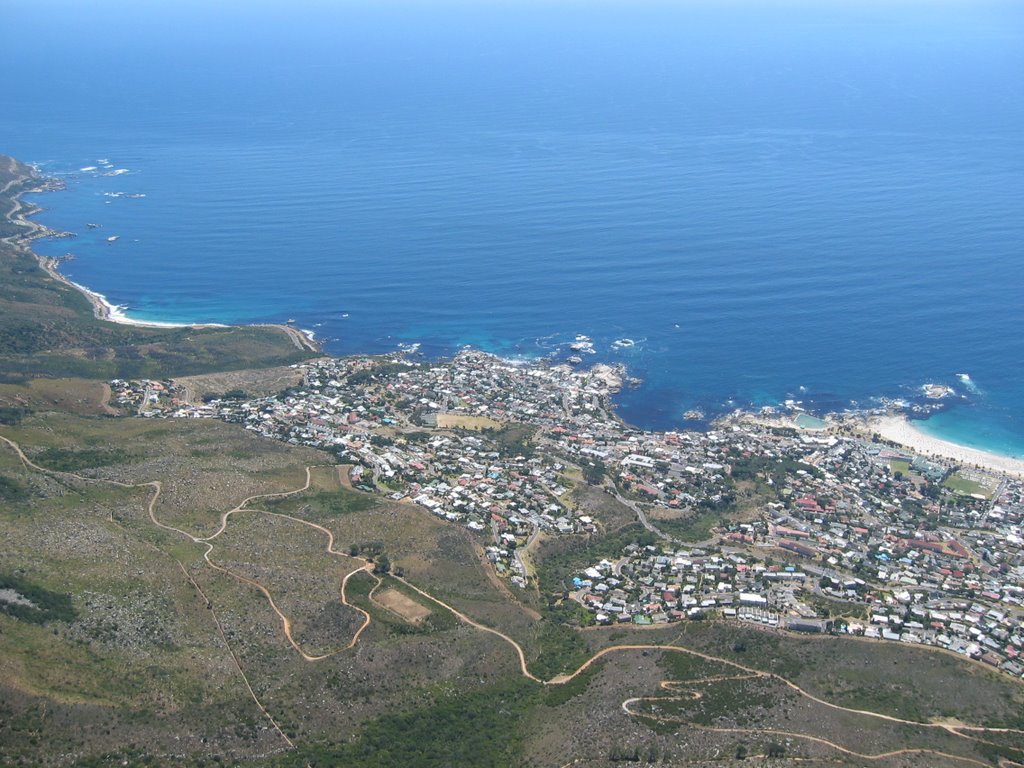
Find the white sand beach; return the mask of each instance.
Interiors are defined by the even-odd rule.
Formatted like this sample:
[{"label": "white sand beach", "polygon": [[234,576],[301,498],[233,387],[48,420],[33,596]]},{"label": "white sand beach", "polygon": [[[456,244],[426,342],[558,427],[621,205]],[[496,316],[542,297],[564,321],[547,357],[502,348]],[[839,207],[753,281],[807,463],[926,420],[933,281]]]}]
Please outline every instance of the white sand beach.
[{"label": "white sand beach", "polygon": [[968,465],[976,465],[980,467],[1018,477],[1024,477],[1024,461],[963,446],[936,438],[927,434],[914,426],[912,422],[904,416],[890,415],[870,419],[866,425],[867,431],[878,433],[881,437],[904,446],[921,455],[946,458]]}]

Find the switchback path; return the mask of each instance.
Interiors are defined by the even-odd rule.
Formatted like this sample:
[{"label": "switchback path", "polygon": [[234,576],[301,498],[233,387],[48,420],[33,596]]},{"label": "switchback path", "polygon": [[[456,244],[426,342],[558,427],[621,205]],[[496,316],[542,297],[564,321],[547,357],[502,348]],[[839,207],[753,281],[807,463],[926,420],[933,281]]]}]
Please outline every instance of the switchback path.
[{"label": "switchback path", "polygon": [[[43,474],[61,477],[68,477],[81,481],[104,484],[109,484],[126,489],[143,488],[151,488],[153,493],[147,505],[147,510],[150,517],[159,527],[178,532],[184,535],[188,535],[176,528],[164,525],[157,520],[153,511],[162,489],[160,481],[154,481],[135,484],[128,484],[113,480],[93,478],[46,468],[36,464],[27,457],[17,443],[1,435],[0,440],[14,451],[25,467]],[[248,693],[261,713],[265,716],[275,731],[290,749],[295,746],[257,696],[243,668],[237,655],[229,642],[211,601],[180,560],[171,556],[189,582],[205,602],[209,609],[219,635],[227,650],[237,670]],[[154,545],[150,545],[163,554],[168,555]]]},{"label": "switchback path", "polygon": [[[521,675],[541,685],[561,685],[571,681],[605,656],[626,651],[648,651],[681,653],[739,670],[743,674],[711,676],[691,681],[662,681],[663,690],[678,690],[681,686],[715,682],[727,679],[766,679],[778,682],[818,705],[842,712],[912,727],[942,730],[957,737],[994,746],[1001,746],[970,734],[1012,734],[1024,736],[1024,730],[937,722],[921,722],[835,704],[810,693],[795,683],[774,673],[756,669],[731,660],[675,645],[653,644],[619,644],[599,650],[574,671],[545,681],[530,672],[525,652],[520,644],[505,633],[479,623],[456,608],[400,577],[392,575],[394,579],[428,600],[448,610],[462,622],[480,631],[496,636],[511,646],[516,654]],[[213,569],[251,586],[261,592],[281,621],[284,635],[295,651],[307,662],[318,662],[354,648],[372,620],[370,614],[347,600],[346,588],[351,577],[361,572],[368,572],[377,581],[369,594],[371,601],[373,593],[383,582],[372,573],[373,564],[362,558],[363,564],[345,575],[340,584],[340,602],[363,614],[363,622],[347,646],[324,654],[314,655],[306,653],[292,636],[291,621],[276,604],[270,591],[263,585],[215,563],[210,556],[214,549],[214,540],[226,531],[231,516],[243,510],[256,512],[289,520],[316,530],[327,537],[326,551],[333,556],[352,557],[335,549],[334,534],[324,526],[286,514],[254,509],[248,505],[260,499],[281,498],[304,492],[311,484],[311,467],[307,467],[305,483],[295,490],[251,496],[221,515],[219,528],[210,536],[200,537],[160,521],[154,511],[162,490],[160,480],[131,484],[47,469],[32,462],[14,441],[0,435],[0,441],[12,448],[26,467],[42,473],[96,483],[104,483],[128,489],[149,487],[153,492],[146,509],[151,520],[159,528],[176,533],[205,548],[204,561]],[[874,755],[859,753],[829,740],[805,734],[767,729],[714,728],[679,719],[691,727],[711,732],[761,734],[800,739],[818,743],[859,759],[875,761],[906,754],[929,754],[982,766],[991,765],[974,759],[923,748],[906,749]],[[638,702],[672,700],[666,697],[634,697],[622,702],[622,710],[629,716],[676,721],[670,717],[637,712],[631,707]],[[250,694],[258,706],[289,746],[294,746],[256,697],[233,651],[230,652]],[[227,640],[219,621],[215,619],[222,638]],[[198,585],[189,577],[203,598],[208,600]],[[188,572],[179,561],[179,565],[188,578]]]}]

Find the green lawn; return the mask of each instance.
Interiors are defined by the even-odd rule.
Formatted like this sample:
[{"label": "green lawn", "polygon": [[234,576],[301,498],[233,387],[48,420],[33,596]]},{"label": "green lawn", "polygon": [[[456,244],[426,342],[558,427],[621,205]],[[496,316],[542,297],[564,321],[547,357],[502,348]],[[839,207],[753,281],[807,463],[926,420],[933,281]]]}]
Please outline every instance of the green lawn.
[{"label": "green lawn", "polygon": [[964,477],[958,473],[955,473],[947,478],[943,484],[947,488],[961,494],[966,495],[978,494],[988,498],[992,495],[992,489],[987,487],[976,481]]},{"label": "green lawn", "polygon": [[910,471],[910,462],[903,460],[895,460],[895,459],[888,462],[893,473],[900,473],[906,476]]}]

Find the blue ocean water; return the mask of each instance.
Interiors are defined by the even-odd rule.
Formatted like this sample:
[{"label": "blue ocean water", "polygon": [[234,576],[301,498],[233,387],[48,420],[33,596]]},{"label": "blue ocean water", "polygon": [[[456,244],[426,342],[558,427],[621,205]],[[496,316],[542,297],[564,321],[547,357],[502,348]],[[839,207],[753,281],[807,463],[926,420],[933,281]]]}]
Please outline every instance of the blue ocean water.
[{"label": "blue ocean water", "polygon": [[79,233],[78,239],[39,243],[41,253],[75,253],[65,272],[143,320],[246,323],[291,319],[317,333],[332,353],[380,352],[416,342],[429,357],[469,344],[509,356],[566,356],[577,333],[594,339],[594,360],[622,362],[645,382],[617,399],[622,417],[645,428],[675,428],[690,407],[714,413],[794,398],[819,411],[869,404],[877,396],[914,398],[924,382],[947,382],[957,394],[926,428],[944,437],[1009,454],[1024,455],[1024,245],[1024,5],[1013,2],[578,2],[347,4],[263,2],[154,8],[110,0],[96,4],[14,1],[4,12],[13,35],[0,54],[6,78],[0,122],[0,149],[66,178],[69,190],[37,197],[45,224]]}]

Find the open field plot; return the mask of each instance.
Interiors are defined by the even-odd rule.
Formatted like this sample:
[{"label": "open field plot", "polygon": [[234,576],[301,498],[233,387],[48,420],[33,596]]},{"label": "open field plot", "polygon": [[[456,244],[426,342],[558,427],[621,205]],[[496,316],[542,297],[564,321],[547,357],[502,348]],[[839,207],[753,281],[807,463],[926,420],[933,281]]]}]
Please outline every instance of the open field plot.
[{"label": "open field plot", "polygon": [[46,411],[59,410],[80,415],[101,415],[109,412],[104,406],[110,394],[109,387],[102,382],[82,379],[35,379],[21,384],[0,384],[0,405],[10,407],[18,407],[34,411]]},{"label": "open field plot", "polygon": [[612,495],[605,492],[603,488],[589,485],[582,482],[575,487],[572,496],[574,503],[586,514],[591,515],[599,521],[606,532],[613,532],[622,527],[636,522],[636,514],[628,507],[620,502]]},{"label": "open field plot", "polygon": [[342,482],[342,475],[337,465],[313,466],[310,471],[310,492],[322,491],[320,492],[334,493],[339,492],[345,488]]},{"label": "open field plot", "polygon": [[684,541],[693,542],[704,541],[712,535],[712,529],[723,522],[725,518],[720,514],[709,511],[685,510],[669,510],[662,508],[652,507],[648,513],[648,518],[663,532]]},{"label": "open field plot", "polygon": [[[348,602],[366,612],[372,620],[367,629],[366,637],[375,642],[413,634],[434,633],[461,628],[465,626],[452,612],[413,590],[408,584],[388,575],[380,575],[363,571],[353,575],[348,581],[345,594]],[[397,608],[404,610],[406,615],[398,613]],[[410,618],[414,616],[419,617],[414,621]]]},{"label": "open field plot", "polygon": [[249,397],[263,397],[279,393],[283,390],[301,384],[303,376],[302,370],[288,366],[279,366],[262,369],[252,369],[218,372],[175,378],[176,383],[187,391],[190,400],[195,402],[208,395],[219,396],[232,391],[242,391]]},{"label": "open field plot", "polygon": [[889,464],[890,468],[894,474],[899,473],[903,475],[908,475],[911,470],[910,462],[902,459],[890,459]]},{"label": "open field plot", "polygon": [[972,476],[961,471],[952,474],[943,482],[944,486],[963,495],[977,495],[989,499],[995,491],[998,484],[994,479],[986,477]]},{"label": "open field plot", "polygon": [[396,589],[389,588],[378,592],[373,598],[382,606],[412,624],[421,624],[431,613],[431,609],[406,596]]},{"label": "open field plot", "polygon": [[442,413],[437,415],[437,427],[440,429],[463,429],[477,431],[484,429],[499,429],[503,426],[502,422],[497,421],[488,417],[449,413]]}]

